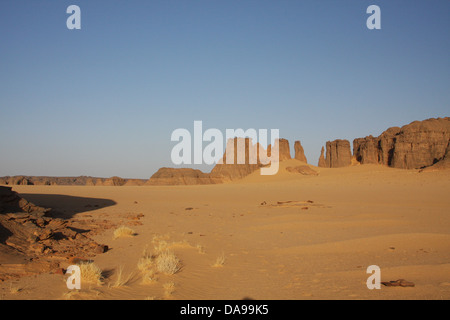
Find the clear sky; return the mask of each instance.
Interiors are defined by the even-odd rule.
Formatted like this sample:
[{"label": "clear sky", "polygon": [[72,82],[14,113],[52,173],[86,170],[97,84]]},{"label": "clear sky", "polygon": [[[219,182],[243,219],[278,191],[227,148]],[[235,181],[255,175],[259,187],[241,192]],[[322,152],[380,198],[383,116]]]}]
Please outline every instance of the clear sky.
[{"label": "clear sky", "polygon": [[[172,166],[170,152],[175,143],[170,141],[171,132],[177,128],[193,129],[193,120],[202,120],[204,128],[280,129],[280,136],[290,141],[292,154],[294,140],[301,140],[310,163],[316,164],[322,146],[327,140],[356,138],[371,135],[377,136],[387,128],[433,117],[450,116],[450,0],[421,1],[381,0],[176,0],[113,1],[93,0],[1,0],[0,9],[0,175],[98,176],[103,177],[148,178],[161,166]],[[381,9],[381,30],[368,30],[366,7],[376,3]],[[68,30],[66,8],[73,3],[81,8],[81,30]]]}]

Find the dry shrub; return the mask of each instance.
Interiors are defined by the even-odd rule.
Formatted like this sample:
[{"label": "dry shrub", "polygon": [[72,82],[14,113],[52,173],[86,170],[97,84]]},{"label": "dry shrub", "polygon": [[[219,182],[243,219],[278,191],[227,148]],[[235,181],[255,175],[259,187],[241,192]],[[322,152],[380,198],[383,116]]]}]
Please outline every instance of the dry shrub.
[{"label": "dry shrub", "polygon": [[134,230],[128,227],[124,226],[121,226],[115,230],[114,233],[114,239],[125,237],[131,237],[135,235],[137,235],[136,234]]},{"label": "dry shrub", "polygon": [[118,271],[116,280],[112,283],[111,287],[114,288],[118,288],[123,287],[129,285],[132,280],[134,276],[134,274],[132,273],[125,277],[123,273],[123,267],[121,266]]},{"label": "dry shrub", "polygon": [[172,275],[178,272],[181,268],[181,263],[179,259],[177,258],[173,252],[169,250],[165,250],[159,254],[158,255],[155,260],[156,265],[156,269],[160,272],[164,273],[168,275]]},{"label": "dry shrub", "polygon": [[84,282],[91,283],[99,285],[103,284],[103,279],[102,270],[96,265],[92,262],[83,262],[77,265],[80,267],[81,275],[81,280]]}]

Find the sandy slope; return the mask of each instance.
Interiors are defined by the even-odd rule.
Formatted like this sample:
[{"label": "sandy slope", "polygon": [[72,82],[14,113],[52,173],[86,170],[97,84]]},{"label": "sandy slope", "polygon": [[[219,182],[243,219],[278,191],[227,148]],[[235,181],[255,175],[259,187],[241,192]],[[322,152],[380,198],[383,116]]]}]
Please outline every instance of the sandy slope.
[{"label": "sandy slope", "polygon": [[[131,238],[113,239],[113,230],[107,230],[95,240],[110,246],[110,251],[96,257],[95,262],[104,270],[107,277],[103,286],[83,284],[82,292],[69,294],[62,275],[43,275],[0,283],[0,297],[7,299],[43,298],[48,299],[80,298],[87,299],[241,299],[245,297],[256,299],[450,299],[450,171],[419,173],[415,170],[401,170],[372,165],[333,169],[312,168],[320,172],[320,176],[307,176],[285,172],[284,167],[299,165],[297,160],[283,162],[278,176],[262,177],[257,172],[236,183],[220,185],[161,187],[96,187],[18,186],[13,188],[35,204],[52,207],[80,219],[108,219],[117,224],[130,224],[138,234]],[[151,284],[143,284],[136,265],[146,246],[151,250],[165,240],[183,263],[182,271],[172,276],[158,275],[158,280]],[[370,265],[378,265],[381,269],[382,282],[404,278],[417,284],[415,288],[394,288],[384,287],[380,290],[368,290],[366,268]],[[125,275],[133,275],[127,286],[111,288],[121,265]],[[211,267],[222,252],[226,259],[224,267]],[[164,284],[174,282],[175,288],[171,295],[165,295]],[[146,215],[139,220],[131,220],[126,217],[141,213]],[[98,209],[85,211],[88,204],[100,203]],[[102,201],[113,200],[115,205],[101,206]]]}]

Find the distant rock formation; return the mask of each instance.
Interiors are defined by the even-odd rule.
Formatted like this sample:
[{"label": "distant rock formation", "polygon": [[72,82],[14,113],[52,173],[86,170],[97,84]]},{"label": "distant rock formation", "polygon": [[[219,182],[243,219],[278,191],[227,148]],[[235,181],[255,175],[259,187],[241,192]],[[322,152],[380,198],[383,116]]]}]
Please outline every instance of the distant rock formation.
[{"label": "distant rock formation", "polygon": [[86,186],[112,186],[135,185],[143,185],[146,180],[134,179],[124,179],[119,177],[103,178],[88,177],[84,176],[76,177],[51,177],[29,176],[15,176],[11,177],[0,177],[0,185],[63,185]]},{"label": "distant rock formation", "polygon": [[[268,157],[275,156],[277,154],[271,155],[271,145],[268,146],[267,153],[259,143],[253,144],[252,139],[248,138],[234,138],[228,140],[224,153],[220,161],[214,167],[209,174],[198,170],[187,168],[161,168],[152,176],[146,184],[149,185],[185,185],[208,184],[217,184],[241,179],[261,168],[265,166],[268,159],[260,160],[260,152]],[[291,159],[288,139],[277,139],[274,146],[278,146],[280,161]],[[243,146],[243,153],[237,152],[239,144]]]},{"label": "distant rock formation", "polygon": [[294,155],[295,159],[296,159],[301,161],[307,163],[307,159],[304,153],[304,150],[302,146],[300,141],[295,141],[294,145],[295,157]]},{"label": "distant rock formation", "polygon": [[116,176],[109,178],[105,180],[104,179],[103,185],[106,186],[123,186],[127,182],[125,179]]},{"label": "distant rock formation", "polygon": [[[278,146],[278,157],[279,161],[282,161],[291,159],[290,149],[289,142],[287,139],[276,139],[274,143],[274,147]],[[269,145],[267,151],[268,156],[272,156],[272,150],[271,145]],[[276,160],[276,153],[274,153],[274,156]]]},{"label": "distant rock formation", "polygon": [[330,141],[326,142],[326,150],[325,167],[330,168],[336,168],[349,166],[351,165],[352,157],[350,146],[350,142],[348,140],[344,140],[338,139],[339,140]]},{"label": "distant rock formation", "polygon": [[427,167],[421,171],[434,171],[446,169],[450,169],[450,140],[447,145],[446,151],[444,157],[440,160],[431,166]]},{"label": "distant rock formation", "polygon": [[164,167],[159,169],[148,181],[146,184],[149,185],[191,185],[212,184],[213,180],[208,176],[210,175],[199,170],[188,168],[168,168]]},{"label": "distant rock formation", "polygon": [[[227,146],[221,161],[213,168],[209,176],[217,183],[241,179],[262,167],[259,157],[259,152],[262,147],[258,143],[254,145],[251,138],[235,138],[227,141]],[[243,163],[238,163],[238,143],[243,143],[245,152],[245,155],[241,155],[240,158],[243,157]],[[227,163],[227,153],[231,159],[233,163]],[[269,152],[270,145],[267,151]]]},{"label": "distant rock formation", "polygon": [[145,184],[146,184],[146,182],[145,180],[137,179],[127,179],[125,184],[123,185],[126,186],[141,186]]},{"label": "distant rock formation", "polygon": [[318,167],[323,167],[323,168],[327,167],[324,154],[324,147],[322,146],[321,152],[318,163]]},{"label": "distant rock formation", "polygon": [[397,127],[389,128],[378,137],[369,136],[364,138],[358,138],[353,141],[353,152],[356,159],[362,164],[372,163],[385,165],[396,168],[409,169],[419,169],[434,165],[444,159],[446,154],[450,138],[450,117],[445,118],[429,119],[422,121],[415,121],[400,128]]}]

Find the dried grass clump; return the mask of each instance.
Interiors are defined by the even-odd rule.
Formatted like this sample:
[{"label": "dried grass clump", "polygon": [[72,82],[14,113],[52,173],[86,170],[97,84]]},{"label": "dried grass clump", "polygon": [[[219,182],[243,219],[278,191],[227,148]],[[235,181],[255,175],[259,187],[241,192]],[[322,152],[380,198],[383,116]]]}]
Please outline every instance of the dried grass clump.
[{"label": "dried grass clump", "polygon": [[224,253],[222,253],[216,260],[216,261],[213,265],[213,267],[223,267],[225,263],[226,259]]},{"label": "dried grass clump", "polygon": [[180,261],[175,255],[172,251],[168,250],[162,252],[156,257],[155,262],[157,271],[170,275],[176,274],[181,268],[181,263]]},{"label": "dried grass clump", "polygon": [[82,282],[93,283],[93,284],[102,285],[103,283],[103,278],[102,271],[97,265],[92,262],[83,262],[77,265],[80,267],[81,277]]},{"label": "dried grass clump", "polygon": [[126,237],[131,237],[137,234],[135,232],[133,229],[125,226],[121,226],[115,230],[114,233],[114,239]]},{"label": "dried grass clump", "polygon": [[112,288],[118,288],[123,287],[129,285],[132,281],[134,277],[134,275],[135,274],[131,273],[127,276],[124,276],[123,271],[123,267],[121,266],[118,271],[117,273],[117,277],[116,279],[111,285]]}]

